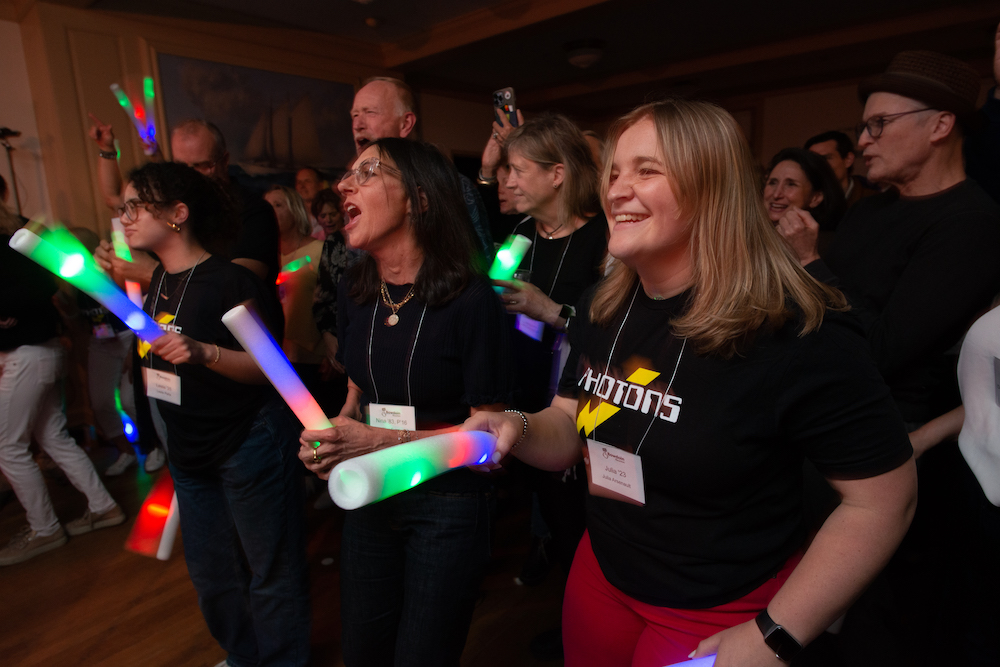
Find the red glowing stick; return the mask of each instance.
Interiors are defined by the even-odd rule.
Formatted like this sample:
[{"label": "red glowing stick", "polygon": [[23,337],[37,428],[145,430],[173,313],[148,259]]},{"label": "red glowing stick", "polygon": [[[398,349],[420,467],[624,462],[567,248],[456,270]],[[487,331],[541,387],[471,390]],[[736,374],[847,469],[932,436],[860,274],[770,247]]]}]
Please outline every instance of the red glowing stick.
[{"label": "red glowing stick", "polygon": [[172,500],[174,496],[174,485],[168,470],[164,469],[148,494],[137,516],[135,523],[125,544],[125,548],[136,553],[152,557],[157,556],[161,541],[170,511]]}]

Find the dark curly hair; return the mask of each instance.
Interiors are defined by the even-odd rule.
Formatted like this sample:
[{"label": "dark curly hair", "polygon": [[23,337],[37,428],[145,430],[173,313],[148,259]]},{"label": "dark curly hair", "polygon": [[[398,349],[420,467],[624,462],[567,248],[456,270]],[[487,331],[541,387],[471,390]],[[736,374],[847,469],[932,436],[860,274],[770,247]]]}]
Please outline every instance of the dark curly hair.
[{"label": "dark curly hair", "polygon": [[130,171],[128,178],[141,201],[161,211],[174,203],[184,203],[189,209],[188,225],[197,241],[210,252],[221,253],[236,234],[237,227],[235,203],[231,197],[219,184],[186,165],[175,162],[152,162]]}]

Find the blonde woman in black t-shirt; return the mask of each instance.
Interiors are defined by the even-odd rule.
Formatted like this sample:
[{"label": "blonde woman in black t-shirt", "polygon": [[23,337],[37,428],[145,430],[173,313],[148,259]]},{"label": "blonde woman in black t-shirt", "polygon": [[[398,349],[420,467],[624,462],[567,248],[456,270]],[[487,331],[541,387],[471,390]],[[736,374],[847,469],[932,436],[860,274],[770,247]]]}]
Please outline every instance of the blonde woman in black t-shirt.
[{"label": "blonde woman in black t-shirt", "polygon": [[[553,405],[535,414],[478,414],[463,427],[496,433],[500,451],[547,470],[559,470],[584,457],[589,476],[588,531],[578,549],[567,585],[563,625],[566,666],[658,666],[718,652],[717,667],[783,664],[839,617],[890,557],[908,527],[915,500],[914,467],[905,431],[861,338],[845,315],[843,295],[810,279],[785,248],[762,208],[750,149],[731,115],[709,103],[675,100],[645,105],[625,116],[611,132],[602,183],[614,269],[583,302],[569,329],[572,351]],[[807,455],[827,477],[843,499],[805,552],[801,521],[801,463]]]}]

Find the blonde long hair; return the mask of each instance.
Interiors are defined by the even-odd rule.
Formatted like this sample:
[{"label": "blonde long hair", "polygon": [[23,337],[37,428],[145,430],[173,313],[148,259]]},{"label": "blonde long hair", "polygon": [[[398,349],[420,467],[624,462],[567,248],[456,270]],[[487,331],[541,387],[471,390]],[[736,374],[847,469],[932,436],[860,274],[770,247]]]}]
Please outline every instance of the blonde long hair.
[{"label": "blonde long hair", "polygon": [[[799,264],[766,215],[759,191],[759,181],[749,146],[732,116],[716,105],[705,102],[674,99],[642,105],[617,121],[609,135],[601,187],[602,202],[607,213],[610,209],[607,199],[612,160],[619,138],[626,129],[647,118],[654,122],[671,188],[691,229],[692,293],[685,313],[671,322],[678,336],[691,339],[699,353],[729,358],[741,352],[742,347],[761,327],[778,328],[793,314],[793,304],[802,312],[801,336],[820,327],[827,308],[846,310],[846,300],[839,291],[815,281]],[[599,284],[590,311],[591,321],[606,326],[624,306],[639,278],[634,270],[617,261],[609,275]]]}]

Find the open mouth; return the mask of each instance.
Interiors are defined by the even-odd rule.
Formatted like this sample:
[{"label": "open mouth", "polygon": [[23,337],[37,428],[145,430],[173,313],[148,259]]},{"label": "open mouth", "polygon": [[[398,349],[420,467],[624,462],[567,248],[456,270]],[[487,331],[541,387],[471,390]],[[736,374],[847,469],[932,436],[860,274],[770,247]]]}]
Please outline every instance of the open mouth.
[{"label": "open mouth", "polygon": [[355,142],[357,149],[359,153],[370,144],[372,143],[372,140],[366,137],[356,137]]},{"label": "open mouth", "polygon": [[349,204],[345,204],[344,212],[347,220],[348,225],[353,223],[355,219],[359,216],[361,212],[359,208],[352,203],[347,203]]}]

